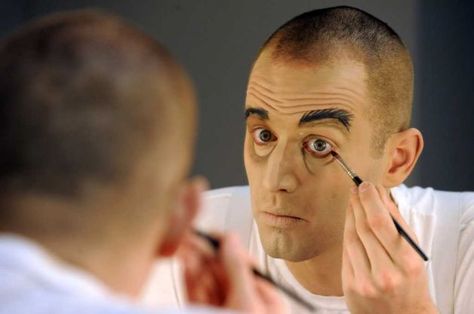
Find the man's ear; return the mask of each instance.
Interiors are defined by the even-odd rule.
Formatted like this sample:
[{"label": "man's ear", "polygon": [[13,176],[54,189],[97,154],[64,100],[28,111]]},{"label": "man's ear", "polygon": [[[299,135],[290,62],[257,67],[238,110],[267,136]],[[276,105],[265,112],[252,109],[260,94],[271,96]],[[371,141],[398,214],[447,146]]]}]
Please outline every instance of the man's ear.
[{"label": "man's ear", "polygon": [[410,175],[423,149],[424,143],[422,135],[418,129],[411,128],[392,135],[388,140],[387,147],[387,162],[383,180],[383,185],[386,187],[393,187],[400,184]]},{"label": "man's ear", "polygon": [[192,226],[201,206],[201,202],[202,192],[207,189],[208,184],[206,180],[202,178],[195,178],[189,182],[185,183],[176,197],[176,206],[172,209],[164,234],[163,234],[161,243],[157,253],[161,257],[168,257],[173,255],[179,247],[187,233],[191,231]]}]

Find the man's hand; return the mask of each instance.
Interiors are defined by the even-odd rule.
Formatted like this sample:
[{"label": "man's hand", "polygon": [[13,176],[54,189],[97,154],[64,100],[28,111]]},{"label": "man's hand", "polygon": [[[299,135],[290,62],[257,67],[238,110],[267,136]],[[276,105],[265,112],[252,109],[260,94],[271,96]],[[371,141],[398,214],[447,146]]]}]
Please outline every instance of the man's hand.
[{"label": "man's hand", "polygon": [[188,302],[196,304],[202,304],[242,311],[248,313],[269,313],[273,314],[288,313],[277,291],[265,281],[254,276],[251,269],[253,264],[248,255],[236,237],[232,235],[220,237],[221,246],[218,252],[214,251],[207,243],[193,235],[189,235],[179,253],[184,269],[185,284],[187,290]]},{"label": "man's hand", "polygon": [[427,274],[423,260],[398,233],[390,215],[390,212],[414,240],[415,236],[401,216],[385,190],[365,181],[359,188],[354,188],[346,216],[343,251],[342,281],[345,298],[351,313],[438,313],[429,294]]}]

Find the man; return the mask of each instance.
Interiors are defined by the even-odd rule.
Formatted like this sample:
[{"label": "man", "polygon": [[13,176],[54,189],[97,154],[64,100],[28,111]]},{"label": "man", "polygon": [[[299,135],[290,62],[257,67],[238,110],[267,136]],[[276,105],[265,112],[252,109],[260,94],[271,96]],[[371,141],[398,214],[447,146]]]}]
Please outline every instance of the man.
[{"label": "man", "polygon": [[[151,310],[136,304],[155,259],[172,255],[184,240],[183,249],[189,300],[252,313],[284,313],[275,292],[268,284],[252,276],[251,265],[245,252],[233,236],[221,236],[222,248],[216,255],[205,243],[189,236],[191,223],[198,209],[202,180],[187,180],[194,142],[195,124],[195,102],[194,93],[186,74],[154,39],[115,17],[90,11],[52,15],[31,23],[0,43],[0,205],[0,313],[170,313],[176,310]],[[181,313],[214,312],[210,307],[184,309]]]},{"label": "man", "polygon": [[[259,257],[259,265],[271,274],[275,280],[291,289],[316,307],[319,313],[468,313],[474,308],[474,302],[470,294],[474,284],[474,193],[450,193],[418,188],[408,188],[401,184],[411,172],[423,148],[421,132],[409,126],[413,96],[413,68],[409,53],[396,33],[385,23],[356,8],[338,7],[308,12],[294,18],[276,30],[264,44],[252,68],[247,89],[244,158],[249,187],[223,189],[210,192],[200,225],[210,228],[238,230],[249,244],[249,250]],[[427,264],[398,232],[392,220],[391,215],[415,238],[431,260]],[[365,182],[358,189],[330,152],[336,151]],[[294,304],[294,313],[302,313],[303,309]]]}]

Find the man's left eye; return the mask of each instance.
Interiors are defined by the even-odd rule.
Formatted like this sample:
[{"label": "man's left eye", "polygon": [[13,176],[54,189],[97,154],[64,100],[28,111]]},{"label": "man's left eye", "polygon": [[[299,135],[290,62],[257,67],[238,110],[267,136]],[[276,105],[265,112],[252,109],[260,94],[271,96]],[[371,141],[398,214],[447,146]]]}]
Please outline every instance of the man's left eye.
[{"label": "man's left eye", "polygon": [[326,157],[332,150],[332,145],[326,141],[318,138],[314,138],[316,139],[311,139],[304,143],[304,146],[305,150],[318,157]]}]

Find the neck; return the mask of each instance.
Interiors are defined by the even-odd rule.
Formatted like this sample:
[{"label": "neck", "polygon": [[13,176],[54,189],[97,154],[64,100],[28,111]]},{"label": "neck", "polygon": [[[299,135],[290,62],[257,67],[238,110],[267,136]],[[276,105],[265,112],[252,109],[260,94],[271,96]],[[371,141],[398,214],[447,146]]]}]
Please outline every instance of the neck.
[{"label": "neck", "polygon": [[[157,255],[156,251],[159,244],[160,235],[159,228],[143,228],[139,230],[130,227],[131,223],[114,221],[113,216],[107,215],[101,216],[104,211],[97,208],[90,209],[60,200],[42,198],[34,196],[2,202],[2,206],[8,214],[0,219],[0,231],[15,233],[29,238],[43,246],[51,255],[66,263],[89,273],[100,281],[114,293],[134,298],[139,295]],[[116,204],[105,204],[96,205],[105,208],[114,209],[117,213],[121,211]]]},{"label": "neck", "polygon": [[129,296],[133,299],[139,296],[145,283],[147,277],[155,260],[156,255],[154,251],[146,248],[154,247],[152,243],[147,243],[143,240],[138,239],[131,244],[108,241],[101,241],[93,245],[89,243],[84,243],[83,239],[72,239],[70,238],[63,241],[44,239],[38,241],[54,255],[67,264],[72,265],[89,273],[104,284],[109,290],[116,294]]},{"label": "neck", "polygon": [[294,262],[286,261],[286,264],[290,271],[296,279],[305,289],[314,294],[326,296],[342,296],[343,294],[341,277],[342,257],[342,243],[341,246],[334,247],[334,248],[308,260],[300,262]]}]

